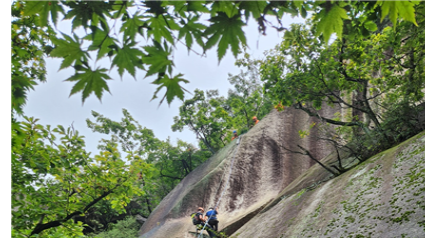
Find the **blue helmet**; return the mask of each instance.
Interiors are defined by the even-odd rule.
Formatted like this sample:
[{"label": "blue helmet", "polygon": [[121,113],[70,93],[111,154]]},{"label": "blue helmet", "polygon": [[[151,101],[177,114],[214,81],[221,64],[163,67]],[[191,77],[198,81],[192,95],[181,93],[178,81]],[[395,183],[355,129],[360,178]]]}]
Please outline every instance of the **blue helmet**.
[{"label": "blue helmet", "polygon": [[235,131],[234,129],[233,133],[237,133],[236,129]]}]

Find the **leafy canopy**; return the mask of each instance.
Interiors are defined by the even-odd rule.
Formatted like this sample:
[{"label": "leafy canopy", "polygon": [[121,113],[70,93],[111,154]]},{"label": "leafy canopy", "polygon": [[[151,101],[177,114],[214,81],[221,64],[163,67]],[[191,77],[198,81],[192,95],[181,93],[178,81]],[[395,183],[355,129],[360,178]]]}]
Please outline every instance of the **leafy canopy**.
[{"label": "leafy canopy", "polygon": [[[218,1],[150,1],[143,2],[125,1],[14,1],[12,5],[12,40],[12,81],[12,107],[15,112],[22,113],[21,109],[26,99],[26,92],[32,89],[37,81],[45,81],[45,66],[42,58],[46,55],[63,59],[60,70],[72,66],[76,71],[71,81],[79,85],[73,88],[71,95],[82,91],[82,102],[94,92],[100,100],[105,91],[109,92],[109,88],[103,83],[92,84],[85,82],[94,71],[90,70],[79,71],[82,66],[95,65],[96,61],[106,57],[111,59],[110,69],[116,68],[121,77],[127,72],[137,79],[137,69],[146,70],[145,76],[156,75],[155,84],[166,89],[163,99],[167,97],[167,103],[171,103],[175,97],[183,99],[181,85],[166,83],[175,78],[179,81],[188,82],[181,74],[173,75],[173,61],[170,57],[173,47],[183,40],[189,52],[201,49],[197,54],[204,54],[210,49],[217,45],[217,56],[220,61],[230,49],[235,58],[246,45],[246,39],[243,27],[251,17],[257,21],[259,31],[264,34],[269,23],[268,18],[276,17],[279,23],[283,14],[299,15],[306,18],[308,11],[314,15],[312,21],[316,26],[314,30],[317,36],[322,35],[326,43],[333,32],[340,38],[345,34],[360,37],[376,29],[371,21],[378,15],[382,21],[388,15],[395,28],[397,19],[403,19],[416,24],[414,2],[406,1],[384,1],[370,2],[352,1],[348,2],[334,1],[248,1],[244,2]],[[63,34],[55,27],[58,22],[70,20],[72,24],[72,37]],[[29,60],[39,62],[32,72],[24,71],[18,73]],[[359,19],[364,19],[356,30],[349,29]],[[89,56],[88,51],[94,51],[98,57],[92,60]],[[25,52],[34,52],[38,56],[30,55],[25,56]],[[283,25],[279,24],[273,28],[283,30]],[[31,44],[20,43],[25,39]],[[158,89],[152,98],[157,98]]]},{"label": "leafy canopy", "polygon": [[[418,111],[424,102],[424,92],[425,84],[424,77],[425,60],[421,43],[425,39],[424,31],[425,23],[423,15],[418,14],[416,25],[409,22],[401,22],[397,28],[392,27],[390,21],[379,23],[379,18],[371,23],[366,19],[358,19],[353,23],[357,26],[361,25],[377,31],[373,34],[359,38],[354,38],[346,35],[329,45],[317,38],[312,29],[313,23],[305,25],[293,24],[285,34],[283,42],[270,52],[262,62],[260,71],[265,93],[272,99],[275,105],[282,106],[292,106],[325,123],[338,127],[337,131],[341,131],[347,128],[353,128],[344,139],[353,138],[353,134],[362,136],[356,137],[361,146],[353,150],[366,151],[372,148],[379,148],[384,149],[401,141],[420,128]],[[325,115],[321,110],[325,105],[334,108],[341,112],[333,115]],[[423,12],[425,6],[422,2],[414,7],[417,12]],[[410,116],[400,115],[397,111],[408,111]],[[416,119],[406,120],[409,116]]]}]

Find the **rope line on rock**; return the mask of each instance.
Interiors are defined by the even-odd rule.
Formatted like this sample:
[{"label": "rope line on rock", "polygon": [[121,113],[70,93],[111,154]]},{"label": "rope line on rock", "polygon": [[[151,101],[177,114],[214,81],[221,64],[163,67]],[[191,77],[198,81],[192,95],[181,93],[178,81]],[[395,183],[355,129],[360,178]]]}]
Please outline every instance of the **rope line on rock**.
[{"label": "rope line on rock", "polygon": [[[230,175],[231,177],[234,161],[235,156],[238,151],[240,143],[240,140],[242,136],[241,134],[237,139],[236,143],[237,145],[237,147],[233,154],[233,156],[231,162],[229,173],[224,189],[221,194],[218,201],[214,207],[214,211],[218,206],[219,202],[220,204],[221,199],[223,196],[226,190],[230,180]],[[198,238],[200,238],[202,234],[202,233],[205,229],[211,217],[208,217],[208,219],[205,223],[203,227],[198,236]]]}]

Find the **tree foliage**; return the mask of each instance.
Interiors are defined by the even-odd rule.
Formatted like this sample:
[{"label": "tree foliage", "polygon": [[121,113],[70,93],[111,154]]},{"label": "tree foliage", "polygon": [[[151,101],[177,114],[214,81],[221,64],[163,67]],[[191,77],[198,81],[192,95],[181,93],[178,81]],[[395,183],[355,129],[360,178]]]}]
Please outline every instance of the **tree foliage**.
[{"label": "tree foliage", "polygon": [[227,111],[223,108],[225,101],[224,97],[218,97],[218,90],[211,90],[206,92],[196,89],[192,99],[185,100],[179,110],[179,116],[174,117],[174,123],[172,127],[172,131],[182,131],[186,126],[195,133],[197,138],[201,141],[204,146],[214,153],[226,144],[225,141],[226,134],[230,126],[227,122],[229,116]]},{"label": "tree foliage", "polygon": [[111,120],[96,112],[92,112],[96,122],[87,119],[87,125],[95,132],[110,135],[110,139],[102,139],[99,149],[103,149],[109,146],[119,146],[122,152],[130,156],[136,156],[150,166],[148,171],[141,170],[139,174],[139,179],[140,185],[145,193],[136,199],[142,204],[142,215],[146,217],[151,213],[156,206],[180,181],[201,163],[211,156],[210,151],[200,150],[191,144],[178,140],[176,145],[173,145],[169,139],[162,141],[156,138],[152,130],[146,128],[140,125],[130,114],[127,110],[123,109],[123,117],[120,122]]},{"label": "tree foliage", "polygon": [[141,160],[136,156],[129,155],[125,159],[120,156],[116,147],[111,144],[103,148],[99,154],[93,157],[84,148],[84,137],[71,128],[45,126],[39,125],[37,119],[25,117],[25,121],[13,124],[12,139],[12,219],[13,237],[26,237],[37,234],[42,236],[75,237],[82,234],[82,226],[78,223],[74,223],[73,219],[77,216],[83,215],[100,201],[106,199],[112,204],[112,208],[119,212],[123,210],[133,196],[142,195],[142,190],[136,186],[138,172],[143,171],[148,174],[151,166]]},{"label": "tree foliage", "polygon": [[199,89],[195,90],[193,98],[185,100],[179,110],[179,116],[174,117],[173,131],[182,131],[185,127],[194,132],[200,142],[200,148],[208,148],[213,154],[227,144],[231,139],[233,130],[239,131],[239,135],[249,130],[254,125],[251,117],[256,116],[260,119],[271,111],[272,107],[271,99],[263,94],[261,81],[258,73],[259,61],[252,61],[247,53],[243,59],[237,60],[236,65],[242,68],[238,75],[229,75],[228,81],[234,86],[234,89],[229,89],[227,97],[219,96],[218,90],[210,90],[205,92]]},{"label": "tree foliage", "polygon": [[[352,1],[348,2],[308,1],[250,1],[246,2],[216,1],[148,1],[144,2],[124,1],[13,1],[12,9],[12,109],[20,114],[26,99],[26,94],[37,82],[45,80],[45,67],[43,57],[47,55],[62,59],[61,69],[71,67],[75,68],[75,74],[64,80],[75,82],[71,95],[82,92],[82,102],[93,93],[100,99],[105,91],[110,92],[107,83],[108,76],[102,76],[106,70],[117,69],[121,77],[126,72],[136,78],[136,69],[146,70],[146,76],[157,75],[154,83],[159,85],[154,98],[160,89],[165,88],[164,98],[170,103],[176,97],[183,99],[182,86],[174,81],[187,83],[180,73],[173,74],[172,48],[180,42],[184,43],[189,51],[200,51],[204,54],[216,45],[218,58],[220,61],[229,49],[235,57],[247,43],[243,27],[251,17],[258,21],[259,31],[264,34],[270,17],[276,17],[280,25],[272,26],[279,30],[283,30],[280,20],[284,14],[299,15],[305,18],[308,12],[313,13],[313,21],[317,26],[315,32],[317,36],[322,35],[326,43],[333,32],[341,38],[343,31],[363,19],[356,27],[361,30],[345,31],[354,37],[373,31],[375,26],[371,21],[380,16],[381,21],[388,15],[395,27],[398,17],[416,24],[414,3],[406,1],[394,2],[383,1],[373,2]],[[71,21],[73,36],[68,36],[55,27],[59,21]],[[112,59],[109,68],[94,68],[96,62],[105,57]],[[97,56],[91,60],[89,52],[94,52]],[[34,68],[25,66],[34,63]],[[142,38],[148,39],[142,44]]]},{"label": "tree foliage", "polygon": [[245,132],[254,125],[252,120],[252,116],[256,116],[260,119],[270,112],[272,108],[272,103],[268,96],[263,94],[263,83],[261,82],[259,73],[260,61],[250,59],[249,54],[245,54],[244,57],[236,61],[236,65],[242,68],[240,73],[236,75],[229,74],[229,83],[234,86],[234,90],[229,89],[226,101],[229,106],[228,110],[230,115],[232,128],[239,130],[241,133]]},{"label": "tree foliage", "polygon": [[[423,102],[425,84],[423,70],[425,66],[424,50],[420,46],[424,37],[423,32],[425,22],[422,14],[424,7],[422,3],[416,6],[417,18],[416,26],[409,22],[402,22],[397,28],[388,26],[379,31],[377,27],[370,27],[377,31],[361,38],[353,38],[348,35],[335,40],[330,46],[316,37],[312,24],[306,26],[295,24],[285,33],[283,42],[270,52],[262,64],[261,69],[262,79],[265,83],[264,91],[274,100],[275,104],[279,103],[285,106],[293,106],[324,122],[343,127],[359,128],[363,134],[369,135],[367,141],[364,136],[357,138],[362,141],[363,147],[368,142],[365,151],[373,147],[380,148],[386,148],[390,144],[400,141],[395,130],[388,123],[394,115],[388,116],[392,109],[403,105],[409,109]],[[343,113],[331,116],[322,114],[320,110],[326,104],[330,106],[342,108]],[[402,127],[412,129],[407,122]],[[354,23],[359,24],[364,18]]]},{"label": "tree foliage", "polygon": [[94,237],[101,238],[121,238],[136,237],[138,236],[138,232],[141,226],[133,217],[130,217],[123,220],[119,221],[115,224],[111,226],[111,228],[106,231],[100,233],[95,235]]},{"label": "tree foliage", "polygon": [[13,237],[28,237],[37,235],[41,237],[81,237],[87,231],[82,228],[88,224],[98,224],[87,230],[98,232],[108,227],[104,219],[96,218],[96,214],[111,218],[125,212],[131,201],[141,204],[140,214],[147,217],[164,197],[189,173],[211,156],[211,152],[197,149],[192,145],[179,140],[175,146],[168,140],[162,141],[155,137],[151,130],[141,126],[130,114],[127,110],[123,110],[124,116],[120,122],[109,119],[96,112],[92,112],[96,122],[87,119],[87,125],[95,132],[110,135],[110,139],[101,139],[99,146],[100,153],[93,157],[85,149],[84,137],[72,128],[44,126],[38,124],[38,119],[25,117],[25,122],[13,122],[12,141],[12,215]]},{"label": "tree foliage", "polygon": [[[186,175],[215,151],[227,143],[232,129],[243,130],[252,115],[265,113],[269,108],[269,97],[282,107],[292,105],[326,121],[340,125],[360,127],[367,134],[373,124],[386,138],[397,137],[394,133],[407,125],[401,117],[394,120],[382,120],[396,114],[389,106],[396,108],[412,108],[423,100],[424,77],[424,7],[416,2],[312,1],[149,1],[143,2],[121,1],[16,1],[12,3],[11,46],[12,60],[11,83],[12,101],[12,232],[14,237],[77,237],[83,235],[83,224],[73,218],[86,215],[91,208],[107,206],[120,214],[136,194],[146,205],[143,215],[148,215],[165,195]],[[176,145],[157,139],[150,130],[141,126],[125,110],[122,122],[116,122],[93,112],[96,122],[87,121],[93,131],[111,135],[111,139],[103,139],[99,146],[100,154],[93,156],[84,149],[84,137],[72,128],[43,126],[35,118],[27,117],[20,121],[16,119],[16,114],[22,115],[28,92],[38,83],[46,81],[45,56],[62,59],[60,69],[71,68],[75,72],[64,80],[75,83],[69,95],[81,93],[83,103],[92,93],[99,99],[110,90],[107,83],[111,78],[107,72],[116,69],[121,78],[126,72],[136,78],[138,69],[146,71],[145,77],[156,76],[152,83],[159,85],[152,98],[158,98],[159,91],[166,89],[160,101],[170,104],[176,97],[184,101],[184,89],[180,83],[188,83],[181,73],[174,73],[173,51],[180,41],[191,52],[205,53],[216,46],[219,61],[229,50],[236,57],[246,44],[243,28],[251,17],[257,21],[259,31],[264,34],[268,26],[283,30],[280,20],[284,14],[299,15],[306,18],[308,13],[312,14],[310,28],[295,26],[285,33],[285,40],[264,62],[261,72],[264,80],[265,94],[260,93],[258,81],[248,78],[256,73],[254,68],[230,78],[236,89],[226,98],[218,96],[217,92],[196,91],[194,97],[184,102],[179,115],[175,120],[174,131],[188,126],[201,138],[200,150],[180,140]],[[353,112],[346,117],[325,118],[318,114],[323,101],[349,108]],[[62,33],[57,27],[58,21],[71,21],[72,33]],[[110,64],[96,67],[97,61],[108,57]],[[328,41],[334,32],[339,38],[328,47]],[[270,25],[269,17],[277,17],[278,26]],[[392,121],[397,124],[397,130],[387,131]],[[362,112],[372,123],[359,118]],[[252,65],[247,59],[239,64]],[[353,99],[346,95],[357,95]],[[390,21],[393,27],[386,27]]]}]

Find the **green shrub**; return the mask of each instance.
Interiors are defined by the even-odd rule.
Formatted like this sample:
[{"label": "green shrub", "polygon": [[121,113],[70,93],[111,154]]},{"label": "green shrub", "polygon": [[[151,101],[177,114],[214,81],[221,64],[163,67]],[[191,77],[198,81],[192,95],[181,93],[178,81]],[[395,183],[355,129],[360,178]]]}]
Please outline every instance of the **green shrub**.
[{"label": "green shrub", "polygon": [[134,217],[129,217],[125,219],[120,221],[119,221],[115,224],[111,225],[108,231],[102,232],[98,234],[93,235],[90,237],[101,238],[125,238],[138,237],[138,232],[141,227],[141,226],[136,220]]}]

